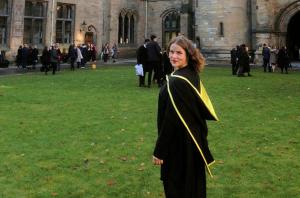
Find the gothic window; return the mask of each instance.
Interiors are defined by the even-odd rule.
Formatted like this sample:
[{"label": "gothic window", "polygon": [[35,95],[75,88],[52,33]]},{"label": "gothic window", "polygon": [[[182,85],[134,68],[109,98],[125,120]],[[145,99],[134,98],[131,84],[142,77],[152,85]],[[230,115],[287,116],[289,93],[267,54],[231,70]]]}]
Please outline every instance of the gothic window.
[{"label": "gothic window", "polygon": [[46,22],[46,9],[47,5],[46,2],[40,2],[28,0],[26,0],[25,5],[24,27],[24,32],[23,43],[25,44],[29,44],[40,45],[43,43],[44,39]]},{"label": "gothic window", "polygon": [[119,44],[124,46],[132,44],[134,44],[135,40],[135,16],[133,12],[131,11],[122,10],[122,11],[119,16],[119,23],[118,38],[118,42]]},{"label": "gothic window", "polygon": [[123,19],[121,13],[119,16],[119,22],[118,37],[118,43],[122,44],[123,42],[123,35],[122,37],[123,33]]},{"label": "gothic window", "polygon": [[0,45],[4,45],[7,44],[7,38],[8,22],[9,13],[8,10],[8,0],[1,0],[0,3]]},{"label": "gothic window", "polygon": [[72,43],[73,39],[74,31],[74,20],[75,6],[70,4],[57,3],[57,11],[56,30],[56,42],[59,43]]},{"label": "gothic window", "polygon": [[180,17],[178,13],[178,12],[173,10],[173,11],[167,13],[163,18],[163,46],[166,47],[171,39],[179,34],[180,30]]},{"label": "gothic window", "polygon": [[134,18],[135,17],[131,16],[130,20],[131,24],[130,22],[130,29],[129,27],[130,31],[130,40],[132,44],[134,40],[134,30],[135,32],[134,27],[134,21],[135,23]]}]

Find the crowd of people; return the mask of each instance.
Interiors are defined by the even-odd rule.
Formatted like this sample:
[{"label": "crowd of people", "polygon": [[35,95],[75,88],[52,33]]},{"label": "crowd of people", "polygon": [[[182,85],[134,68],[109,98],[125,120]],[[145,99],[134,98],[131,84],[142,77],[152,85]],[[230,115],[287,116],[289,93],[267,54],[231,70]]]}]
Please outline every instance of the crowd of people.
[{"label": "crowd of people", "polygon": [[[141,64],[143,68],[143,75],[139,75],[139,86],[142,87],[146,87],[150,88],[151,87],[151,83],[157,83],[158,86],[161,87],[165,79],[165,75],[169,74],[173,71],[168,55],[166,51],[162,51],[161,48],[157,42],[157,38],[155,35],[151,35],[150,39],[145,39],[144,44],[139,47],[137,51],[137,64]],[[146,77],[147,75],[147,86],[145,83]],[[153,78],[152,75],[153,71],[154,73]]]},{"label": "crowd of people", "polygon": [[84,44],[75,46],[74,44],[70,44],[68,51],[64,50],[62,52],[57,42],[49,47],[46,45],[39,56],[39,51],[36,46],[29,46],[25,43],[23,46],[19,46],[17,53],[16,59],[16,63],[18,68],[27,69],[36,69],[36,65],[40,62],[43,66],[39,69],[47,74],[51,67],[53,75],[55,72],[60,70],[60,64],[65,63],[69,61],[71,66],[71,70],[75,70],[74,64],[77,63],[77,68],[84,68],[87,61],[95,61],[97,52],[95,45],[91,44]]},{"label": "crowd of people", "polygon": [[246,76],[245,73],[249,76],[253,76],[250,73],[250,57],[248,47],[244,44],[237,46],[231,50],[231,57],[232,71],[232,75],[237,75],[238,77],[242,77]]},{"label": "crowd of people", "polygon": [[267,44],[263,44],[262,54],[263,58],[263,64],[264,72],[271,72],[275,72],[276,67],[279,67],[281,71],[283,74],[285,69],[285,73],[288,74],[288,68],[291,67],[291,64],[289,55],[286,46],[283,46],[279,49],[276,48],[276,46],[269,47]]},{"label": "crowd of people", "polygon": [[[261,52],[262,54],[263,65],[262,63],[264,73],[265,72],[275,72],[276,68],[280,68],[281,72],[282,73],[286,72],[284,73],[288,74],[288,68],[291,67],[291,63],[288,51],[286,46],[284,46],[279,49],[276,48],[276,46],[269,47],[267,44],[263,44],[263,47]],[[250,59],[251,57],[249,53],[248,47],[244,44],[237,46],[231,50],[231,59],[232,71],[232,75],[236,75],[239,77],[247,76],[244,74],[248,74],[248,76],[252,76],[250,73]]]}]

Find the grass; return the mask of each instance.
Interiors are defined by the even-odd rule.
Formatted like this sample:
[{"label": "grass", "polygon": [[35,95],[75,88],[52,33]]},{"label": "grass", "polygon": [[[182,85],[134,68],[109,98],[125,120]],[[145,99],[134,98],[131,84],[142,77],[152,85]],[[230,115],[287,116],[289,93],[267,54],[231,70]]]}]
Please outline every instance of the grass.
[{"label": "grass", "polygon": [[[150,89],[137,87],[137,80],[132,67],[127,66],[101,67],[96,70],[64,71],[55,76],[36,73],[22,75],[0,76],[0,157],[1,161],[0,172],[0,198],[46,198],[50,197],[69,198],[84,198],[139,197],[152,198],[163,197],[163,191],[159,176],[159,168],[152,165],[151,158],[156,138],[156,117],[158,88],[154,87]],[[208,197],[297,197],[300,193],[300,179],[299,174],[300,162],[299,147],[300,133],[300,71],[293,71],[288,75],[276,73],[263,73],[261,68],[253,71],[253,77],[238,78],[231,76],[229,68],[210,67],[205,70],[201,77],[212,100],[220,120],[219,122],[209,122],[209,142],[216,161],[213,167],[214,178],[208,178]]]}]

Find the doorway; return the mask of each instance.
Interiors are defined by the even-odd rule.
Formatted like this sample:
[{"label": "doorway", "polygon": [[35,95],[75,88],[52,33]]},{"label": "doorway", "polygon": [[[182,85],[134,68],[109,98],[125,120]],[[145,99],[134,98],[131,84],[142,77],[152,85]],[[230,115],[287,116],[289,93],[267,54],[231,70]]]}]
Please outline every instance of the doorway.
[{"label": "doorway", "polygon": [[94,38],[93,32],[86,32],[85,35],[85,39],[84,40],[85,44],[89,44],[94,43],[94,39],[93,36]]},{"label": "doorway", "polygon": [[291,60],[296,61],[294,60],[299,60],[300,56],[299,58],[300,39],[300,28],[299,30],[300,24],[300,11],[299,11],[291,18],[288,24],[286,40],[287,47]]}]

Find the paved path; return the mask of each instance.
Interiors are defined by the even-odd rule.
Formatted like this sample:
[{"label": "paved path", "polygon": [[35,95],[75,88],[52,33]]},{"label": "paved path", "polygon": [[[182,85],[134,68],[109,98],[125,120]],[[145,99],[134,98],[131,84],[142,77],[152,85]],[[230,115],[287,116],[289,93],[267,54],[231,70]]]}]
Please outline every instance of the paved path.
[{"label": "paved path", "polygon": [[[12,65],[7,68],[0,68],[0,75],[13,74],[20,74],[30,72],[40,72],[40,70],[41,64],[38,64],[35,70],[29,69],[24,70],[20,68],[16,68],[18,67],[14,65]],[[123,65],[130,65],[134,66],[136,63],[136,59],[118,59],[117,62],[113,63],[111,60],[106,63],[105,63],[102,61],[97,61],[95,62],[98,68],[99,67],[104,66]],[[229,63],[223,62],[224,63],[208,61],[207,64],[209,66],[219,66],[230,67],[231,65]],[[300,70],[300,61],[296,62],[292,62],[292,65],[293,69],[298,70]],[[70,68],[70,64],[68,63],[64,63],[62,64],[61,65],[61,69],[68,69]],[[91,67],[92,64],[94,64],[94,62],[90,62],[86,64],[87,68]],[[251,65],[254,67],[260,67],[262,66],[258,64],[256,65]],[[76,67],[76,62],[75,65]]]}]

